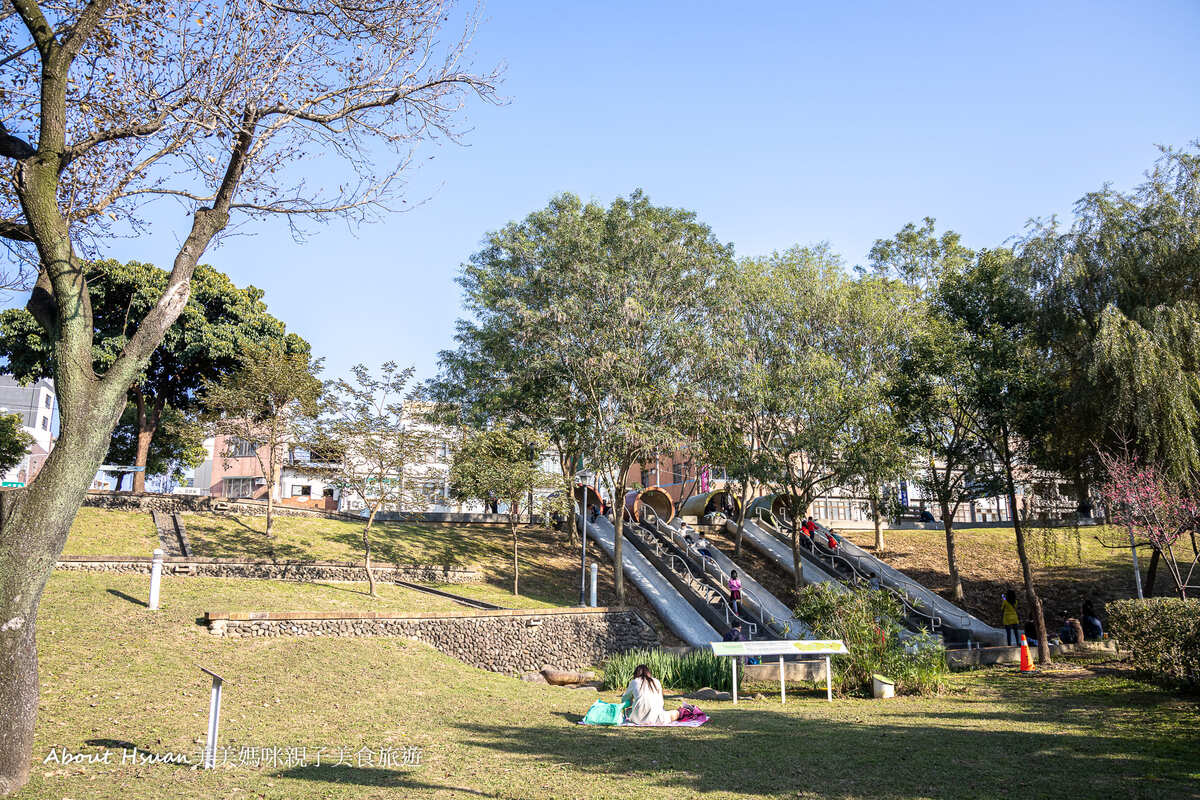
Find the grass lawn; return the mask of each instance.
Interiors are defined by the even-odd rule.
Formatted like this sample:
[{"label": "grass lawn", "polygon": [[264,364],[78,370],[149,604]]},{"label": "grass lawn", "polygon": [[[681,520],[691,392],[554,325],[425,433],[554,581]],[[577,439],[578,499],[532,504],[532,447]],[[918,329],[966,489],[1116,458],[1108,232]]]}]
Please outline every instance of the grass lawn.
[{"label": "grass lawn", "polygon": [[[828,705],[814,693],[793,692],[786,707],[777,700],[704,704],[714,719],[700,729],[617,730],[581,728],[573,723],[595,697],[589,692],[535,685],[470,668],[423,645],[396,639],[295,639],[225,640],[212,637],[194,622],[206,609],[240,603],[239,592],[266,599],[273,592],[344,590],[253,582],[165,578],[163,610],[155,614],[124,598],[144,595],[143,576],[55,573],[46,590],[39,625],[42,694],[32,783],[17,797],[131,800],[158,798],[646,798],[824,797],[969,798],[1113,797],[1182,798],[1200,797],[1200,704],[1137,681],[1113,665],[1064,664],[1023,679],[1010,669],[957,674],[946,696],[888,701],[840,700]],[[236,763],[239,747],[290,747],[325,748],[323,766],[236,767],[201,772],[177,765],[42,765],[51,746],[83,753],[134,745],[150,753],[196,752],[204,734],[209,682],[200,664],[226,676],[221,738]],[[356,762],[358,749],[421,747],[421,765],[405,769]],[[341,747],[351,764],[333,766]],[[294,598],[274,596],[275,606]]]},{"label": "grass lawn", "polygon": [[[512,542],[509,529],[495,526],[445,526],[414,523],[377,523],[372,529],[374,563],[456,565],[479,568],[484,582],[480,584],[449,585],[438,588],[508,608],[531,608],[577,604],[579,596],[578,554],[559,533],[538,529],[519,528],[520,596],[512,595]],[[186,514],[182,516],[195,555],[205,557],[254,558],[289,560],[324,560],[361,562],[361,522],[311,517],[281,517],[276,519],[274,541],[265,539],[265,517]],[[149,513],[81,509],[64,553],[80,555],[149,555],[157,543]],[[599,603],[613,604],[611,566],[601,562]],[[630,602],[646,610],[649,604],[633,591]],[[254,609],[269,610],[263,603],[254,603]],[[138,538],[143,525],[147,539]]]},{"label": "grass lawn", "polygon": [[112,511],[94,508],[80,508],[71,529],[63,553],[67,555],[124,555],[149,557],[154,549],[159,547],[158,537],[149,513],[125,511]]}]

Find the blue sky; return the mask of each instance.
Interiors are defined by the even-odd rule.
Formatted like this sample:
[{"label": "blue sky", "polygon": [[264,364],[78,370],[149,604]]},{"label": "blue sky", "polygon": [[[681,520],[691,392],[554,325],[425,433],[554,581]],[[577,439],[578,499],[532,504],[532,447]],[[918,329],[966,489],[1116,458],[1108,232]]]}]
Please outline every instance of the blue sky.
[{"label": "blue sky", "polygon": [[[1035,216],[1068,215],[1074,199],[1106,182],[1132,187],[1156,157],[1155,144],[1182,146],[1200,136],[1200,2],[910,3],[492,2],[475,40],[479,66],[505,62],[504,106],[471,105],[465,145],[423,146],[409,189],[409,199],[430,198],[416,209],[352,233],[339,224],[317,229],[303,245],[293,242],[282,224],[256,225],[250,235],[229,238],[204,259],[237,280],[264,288],[270,309],[327,359],[327,375],[341,375],[354,362],[414,364],[421,378],[436,372],[436,351],[449,345],[461,301],[454,277],[487,232],[542,206],[556,192],[569,191],[604,202],[641,186],[656,203],[691,208],[741,255],[756,255],[795,244],[828,241],[850,264],[861,263],[873,241],[927,215],[962,233],[972,247],[997,245]],[[169,265],[173,253],[161,230],[155,239],[115,243],[112,255]]]}]

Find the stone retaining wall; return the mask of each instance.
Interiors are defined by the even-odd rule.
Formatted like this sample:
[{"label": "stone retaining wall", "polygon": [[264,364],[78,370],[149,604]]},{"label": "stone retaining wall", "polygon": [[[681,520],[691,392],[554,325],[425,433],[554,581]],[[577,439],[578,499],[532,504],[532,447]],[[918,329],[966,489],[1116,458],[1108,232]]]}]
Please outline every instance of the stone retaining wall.
[{"label": "stone retaining wall", "polygon": [[[266,560],[245,561],[237,559],[164,557],[164,574],[224,578],[270,579],[300,581],[361,582],[367,580],[362,565],[350,562],[274,562]],[[482,578],[477,570],[454,566],[418,565],[387,565],[375,564],[373,570],[376,580],[387,582],[404,581],[422,583],[464,584],[481,582]],[[146,557],[90,556],[61,556],[55,567],[60,570],[123,573],[150,574],[152,558]]]},{"label": "stone retaining wall", "polygon": [[212,635],[239,638],[295,636],[396,636],[416,639],[466,663],[487,670],[511,674],[534,671],[548,665],[563,669],[578,669],[598,664],[616,653],[659,645],[657,633],[635,608],[568,608],[564,609],[476,611],[392,616],[384,613],[302,612],[209,612],[204,616]]},{"label": "stone retaining wall", "polygon": [[[112,510],[171,513],[206,513],[245,516],[266,516],[266,501],[246,500],[231,500],[223,497],[121,492],[88,492],[82,506]],[[376,521],[418,522],[428,524],[450,526],[463,525],[508,526],[509,521],[506,515],[435,512],[381,512],[376,515]],[[273,508],[273,515],[280,517],[317,517],[358,522],[365,522],[365,517],[351,513],[299,507],[276,503]]]}]

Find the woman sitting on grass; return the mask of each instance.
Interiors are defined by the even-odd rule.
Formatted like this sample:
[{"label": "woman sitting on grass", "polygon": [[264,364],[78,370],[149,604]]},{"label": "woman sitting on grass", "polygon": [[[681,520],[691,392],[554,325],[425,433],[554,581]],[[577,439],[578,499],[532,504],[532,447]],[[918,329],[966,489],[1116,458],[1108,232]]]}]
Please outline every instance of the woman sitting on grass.
[{"label": "woman sitting on grass", "polygon": [[622,699],[631,705],[628,711],[628,721],[641,725],[665,725],[677,721],[679,717],[679,710],[664,711],[664,701],[661,683],[653,677],[647,665],[641,663],[636,668]]}]

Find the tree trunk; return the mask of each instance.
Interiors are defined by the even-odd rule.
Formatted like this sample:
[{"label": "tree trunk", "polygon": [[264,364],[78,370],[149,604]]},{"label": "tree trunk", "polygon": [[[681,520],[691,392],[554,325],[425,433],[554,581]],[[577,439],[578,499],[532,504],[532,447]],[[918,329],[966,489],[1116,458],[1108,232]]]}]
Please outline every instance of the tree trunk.
[{"label": "tree trunk", "polygon": [[371,551],[370,530],[378,509],[378,504],[372,508],[362,535],[365,555],[364,566],[369,585],[369,592],[371,597],[377,597],[376,584],[371,564]]},{"label": "tree trunk", "polygon": [[[1045,664],[1051,661],[1043,607],[1035,588],[1031,565],[1027,553],[1022,522],[1017,514],[1013,512],[1013,522],[1019,559],[1021,564],[1024,583],[1029,606],[1033,612],[1038,638],[1038,650],[1039,662]],[[1012,458],[1008,440],[1006,424],[1002,429],[1002,454],[1006,486],[1010,508],[1016,509],[1015,485],[1012,470]]]},{"label": "tree trunk", "polygon": [[140,494],[145,492],[145,472],[148,461],[149,448],[161,417],[163,405],[163,399],[156,400],[151,413],[147,413],[145,398],[141,391],[134,391],[134,396],[137,413],[137,437],[134,466],[142,468],[133,473],[133,480],[132,491]]},{"label": "tree trunk", "polygon": [[[269,541],[273,538],[273,519],[274,501],[273,497],[274,491],[276,467],[275,463],[274,450],[269,456],[267,483],[266,530],[266,536]],[[372,595],[374,596],[373,582],[372,584]],[[371,517],[374,518],[374,510]],[[368,523],[368,531],[370,524]]]},{"label": "tree trunk", "polygon": [[519,573],[518,550],[518,535],[517,530],[518,522],[516,513],[510,513],[510,525],[512,538],[513,552],[513,592],[514,596],[519,596]]},{"label": "tree trunk", "polygon": [[1144,592],[1144,596],[1148,598],[1154,596],[1157,569],[1161,554],[1157,548],[1154,548],[1150,559]]},{"label": "tree trunk", "polygon": [[625,510],[623,499],[625,491],[623,483],[616,485],[616,497],[622,499],[614,502],[614,518],[615,524],[614,547],[614,586],[618,605],[625,605],[625,589],[623,571],[623,533]]},{"label": "tree trunk", "polygon": [[942,520],[945,532],[949,575],[953,599],[957,601],[964,601],[964,594],[957,565],[955,534],[953,526],[953,517],[950,511],[948,503],[942,502],[941,507]]},{"label": "tree trunk", "polygon": [[875,538],[875,551],[877,555],[884,550],[884,541],[881,524],[879,516],[879,508],[880,506],[877,489],[870,492],[869,499],[872,517],[874,522]]},{"label": "tree trunk", "polygon": [[750,490],[750,482],[747,478],[743,487],[741,503],[735,540],[734,558],[737,559],[741,556],[742,543],[747,504],[749,500]]},{"label": "tree trunk", "polygon": [[797,520],[803,518],[803,513],[808,504],[804,503],[799,514],[792,507],[792,537],[793,573],[793,585],[796,592],[804,587],[802,560],[800,554],[801,541],[800,524]]},{"label": "tree trunk", "polygon": [[0,493],[0,710],[0,796],[13,793],[28,781],[39,692],[36,644],[36,622],[41,596],[83,498],[108,449],[112,433],[125,402],[124,390],[115,398],[102,391],[82,390],[69,380],[60,382],[58,389],[63,423],[58,442],[35,480],[27,487]]}]

